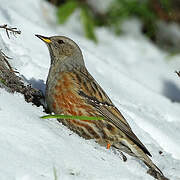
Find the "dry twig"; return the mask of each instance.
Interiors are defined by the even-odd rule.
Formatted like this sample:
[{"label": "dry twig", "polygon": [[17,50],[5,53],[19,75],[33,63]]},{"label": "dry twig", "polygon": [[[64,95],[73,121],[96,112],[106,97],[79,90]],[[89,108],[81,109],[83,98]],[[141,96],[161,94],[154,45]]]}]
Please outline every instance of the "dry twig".
[{"label": "dry twig", "polygon": [[7,26],[7,24],[3,24],[5,25],[0,25],[0,29],[1,28],[5,29],[8,37],[10,40],[10,36],[9,33],[13,34],[16,38],[16,34],[21,34],[21,31],[16,28],[12,28]]},{"label": "dry twig", "polygon": [[41,91],[37,89],[32,88],[31,85],[25,85],[22,78],[14,74],[19,72],[13,70],[13,69],[8,61],[9,57],[2,52],[2,50],[0,50],[0,88],[4,88],[11,93],[18,92],[24,95],[24,97],[27,102],[31,102],[37,106],[44,106],[43,101],[44,103],[44,97]]},{"label": "dry twig", "polygon": [[175,72],[180,78],[180,71],[175,71]]},{"label": "dry twig", "polygon": [[9,70],[13,71],[13,70],[7,59],[12,59],[6,55],[4,55],[6,54],[2,52],[2,49],[0,49],[0,52],[2,60],[4,60],[9,69]]}]

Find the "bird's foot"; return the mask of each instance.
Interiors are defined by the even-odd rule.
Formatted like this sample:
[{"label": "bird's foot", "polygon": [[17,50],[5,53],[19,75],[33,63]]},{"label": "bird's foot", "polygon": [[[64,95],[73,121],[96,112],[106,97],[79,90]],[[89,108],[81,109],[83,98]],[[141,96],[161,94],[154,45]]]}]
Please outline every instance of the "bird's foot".
[{"label": "bird's foot", "polygon": [[127,158],[121,151],[120,154],[122,158],[122,159],[125,163],[127,160]]}]

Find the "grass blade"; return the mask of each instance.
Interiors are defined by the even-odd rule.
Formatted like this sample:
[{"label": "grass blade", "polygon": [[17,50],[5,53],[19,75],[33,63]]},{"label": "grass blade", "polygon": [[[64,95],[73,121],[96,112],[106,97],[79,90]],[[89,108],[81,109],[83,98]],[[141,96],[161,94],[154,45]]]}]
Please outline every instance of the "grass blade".
[{"label": "grass blade", "polygon": [[69,119],[76,120],[74,119],[85,120],[103,120],[103,117],[96,117],[82,116],[77,116],[63,115],[55,114],[57,115],[49,115],[43,116],[40,118],[45,119],[53,118],[64,119]]}]

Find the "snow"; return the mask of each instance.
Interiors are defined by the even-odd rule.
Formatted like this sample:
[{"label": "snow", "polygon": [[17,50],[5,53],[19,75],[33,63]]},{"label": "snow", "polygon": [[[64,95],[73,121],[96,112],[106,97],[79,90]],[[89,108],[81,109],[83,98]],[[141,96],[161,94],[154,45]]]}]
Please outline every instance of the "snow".
[{"label": "snow", "polygon": [[[180,179],[180,113],[180,80],[174,72],[180,69],[180,55],[169,57],[168,53],[161,50],[153,44],[140,33],[139,29],[141,25],[136,19],[124,23],[124,34],[118,37],[108,30],[103,28],[97,29],[97,34],[100,42],[96,44],[84,38],[78,18],[78,12],[71,18],[69,22],[62,26],[56,24],[55,11],[52,6],[41,0],[28,0],[24,1],[16,0],[10,1],[0,0],[1,4],[0,10],[1,24],[6,24],[19,28],[23,33],[16,38],[12,37],[8,39],[5,32],[1,29],[0,32],[0,46],[5,54],[11,57],[10,62],[24,77],[27,83],[31,83],[35,87],[44,90],[47,75],[50,63],[50,60],[47,47],[38,39],[33,34],[39,34],[47,36],[56,35],[65,35],[73,39],[79,45],[82,50],[87,68],[107,93],[126,118],[135,133],[152,154],[152,159],[170,180],[176,180]],[[45,114],[42,107],[38,108],[25,102],[23,96],[17,93],[13,94],[8,93],[4,89],[0,89],[0,142],[1,146],[0,151],[0,179],[5,180],[48,180],[52,179],[65,180],[112,180],[121,179],[125,180],[138,179],[150,180],[154,179],[146,173],[147,169],[144,164],[135,158],[128,156],[127,162],[123,162],[117,152],[101,147],[92,140],[85,140],[72,132],[54,119],[43,120],[39,117]],[[160,156],[159,151],[163,152]]]}]

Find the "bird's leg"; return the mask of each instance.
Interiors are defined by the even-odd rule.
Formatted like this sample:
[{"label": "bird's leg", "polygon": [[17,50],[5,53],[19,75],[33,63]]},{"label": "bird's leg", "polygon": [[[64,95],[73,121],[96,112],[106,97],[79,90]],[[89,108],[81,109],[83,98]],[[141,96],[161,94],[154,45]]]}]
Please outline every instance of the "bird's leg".
[{"label": "bird's leg", "polygon": [[127,161],[127,157],[120,151],[120,155],[121,155],[123,161],[126,162]]},{"label": "bird's leg", "polygon": [[118,153],[124,162],[128,161],[127,160],[127,158],[124,154],[120,149],[120,145],[119,147],[117,143],[115,147],[115,145],[111,145],[113,146],[113,150],[116,155],[117,151]]},{"label": "bird's leg", "polygon": [[[127,161],[127,157],[120,151],[119,151],[123,161],[126,162]],[[110,149],[111,145],[110,143],[107,143],[107,149]]]}]

